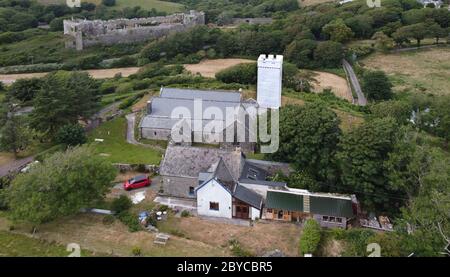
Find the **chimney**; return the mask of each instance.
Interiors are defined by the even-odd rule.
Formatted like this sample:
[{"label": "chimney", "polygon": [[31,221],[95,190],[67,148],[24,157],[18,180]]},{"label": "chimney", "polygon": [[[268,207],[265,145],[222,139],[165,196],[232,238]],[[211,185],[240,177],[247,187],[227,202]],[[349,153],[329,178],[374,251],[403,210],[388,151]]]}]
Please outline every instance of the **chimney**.
[{"label": "chimney", "polygon": [[152,100],[148,100],[150,101],[147,101],[147,114],[151,114],[152,112]]}]

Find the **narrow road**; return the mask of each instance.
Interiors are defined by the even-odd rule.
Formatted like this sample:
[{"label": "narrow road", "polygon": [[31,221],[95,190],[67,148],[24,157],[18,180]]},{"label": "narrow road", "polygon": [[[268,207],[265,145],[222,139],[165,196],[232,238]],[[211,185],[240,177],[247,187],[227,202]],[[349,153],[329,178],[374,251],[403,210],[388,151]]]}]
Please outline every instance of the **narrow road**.
[{"label": "narrow road", "polygon": [[127,130],[126,139],[128,143],[135,145],[152,148],[162,151],[166,151],[162,147],[155,145],[151,145],[145,144],[138,142],[135,138],[135,129],[136,115],[135,113],[131,113],[126,115],[127,123]]},{"label": "narrow road", "polygon": [[351,65],[350,65],[344,58],[343,63],[344,70],[349,78],[350,81],[353,88],[357,95],[357,104],[361,106],[366,106],[367,104],[367,100],[361,89],[361,87],[357,77]]},{"label": "narrow road", "polygon": [[0,177],[2,177],[14,172],[16,172],[20,170],[24,167],[29,163],[31,163],[34,159],[33,155],[32,157],[22,158],[24,159],[19,159],[7,164],[0,166]]}]

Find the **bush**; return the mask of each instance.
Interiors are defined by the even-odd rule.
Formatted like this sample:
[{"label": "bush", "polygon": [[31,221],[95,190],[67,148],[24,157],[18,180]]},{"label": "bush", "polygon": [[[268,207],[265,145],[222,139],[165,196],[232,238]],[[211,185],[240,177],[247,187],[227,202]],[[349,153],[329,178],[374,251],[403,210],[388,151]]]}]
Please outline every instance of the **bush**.
[{"label": "bush", "polygon": [[116,89],[116,93],[120,94],[124,94],[128,93],[133,92],[133,87],[131,83],[121,83],[121,85],[120,83]]},{"label": "bush", "polygon": [[257,77],[257,68],[255,63],[242,63],[229,68],[225,69],[221,71],[216,74],[216,78],[221,81],[225,83],[230,83],[251,84],[255,84]]},{"label": "bush", "polygon": [[121,195],[120,197],[113,200],[111,204],[111,209],[118,214],[120,214],[123,212],[127,211],[132,207],[132,203],[130,199],[126,196],[125,195]]},{"label": "bush", "polygon": [[310,254],[314,254],[316,251],[319,245],[321,238],[321,228],[319,224],[316,220],[312,219],[308,219],[305,224],[304,226],[302,235],[300,239],[300,255]]},{"label": "bush", "polygon": [[119,106],[119,109],[125,109],[133,105],[134,103],[145,95],[145,92],[141,92],[143,93],[140,93],[125,99],[126,100],[123,100]]},{"label": "bush", "polygon": [[102,4],[106,6],[110,6],[109,7],[117,5],[116,4],[116,0],[102,0]]},{"label": "bush", "polygon": [[190,217],[190,212],[187,210],[183,210],[181,213],[181,217]]},{"label": "bush", "polygon": [[114,223],[115,219],[116,218],[112,215],[106,215],[103,219],[103,221],[102,219],[103,224],[108,225],[110,225]]},{"label": "bush", "polygon": [[85,131],[83,127],[79,124],[69,124],[71,125],[66,125],[60,128],[56,135],[56,141],[61,144],[63,144],[67,146],[74,146],[81,145],[87,142],[87,139]]},{"label": "bush", "polygon": [[137,216],[128,212],[129,211],[124,211],[117,216],[120,221],[127,226],[129,231],[132,232],[136,232],[142,230],[142,228],[140,224]]},{"label": "bush", "polygon": [[363,75],[362,86],[363,91],[369,99],[374,100],[390,100],[393,96],[392,85],[387,76],[383,71],[368,71]]},{"label": "bush", "polygon": [[251,252],[243,248],[242,247],[240,243],[240,242],[235,239],[231,239],[229,242],[230,248],[233,255],[233,256],[240,257],[250,257],[255,256]]},{"label": "bush", "polygon": [[136,246],[132,249],[132,255],[135,256],[141,256],[142,252],[140,247]]}]

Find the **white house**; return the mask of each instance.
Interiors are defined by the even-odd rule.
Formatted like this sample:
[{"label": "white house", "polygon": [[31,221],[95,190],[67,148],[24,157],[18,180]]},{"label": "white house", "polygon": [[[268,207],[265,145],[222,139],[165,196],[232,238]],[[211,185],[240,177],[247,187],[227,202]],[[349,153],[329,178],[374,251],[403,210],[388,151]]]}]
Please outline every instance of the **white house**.
[{"label": "white house", "polygon": [[234,180],[230,172],[222,159],[220,159],[218,163],[212,167],[212,171],[204,174],[210,174],[208,179],[195,189],[197,200],[197,211],[198,215],[227,218],[248,219],[254,220],[261,217],[261,213],[263,202],[262,196],[251,190],[241,185]]}]

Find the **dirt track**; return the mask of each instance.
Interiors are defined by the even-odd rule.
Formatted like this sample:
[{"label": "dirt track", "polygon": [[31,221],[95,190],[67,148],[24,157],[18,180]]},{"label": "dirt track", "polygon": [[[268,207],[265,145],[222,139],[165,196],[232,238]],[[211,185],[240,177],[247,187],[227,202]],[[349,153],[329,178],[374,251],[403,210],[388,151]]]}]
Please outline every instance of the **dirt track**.
[{"label": "dirt track", "polygon": [[314,78],[318,82],[314,82],[313,89],[316,92],[322,92],[323,89],[330,88],[336,96],[345,99],[350,102],[353,100],[352,95],[350,88],[347,83],[346,79],[334,74],[325,72],[314,71]]},{"label": "dirt track", "polygon": [[[130,68],[125,68],[103,69],[98,69],[86,70],[92,77],[96,79],[113,78],[116,74],[121,73],[123,77],[127,77],[135,73],[139,70],[139,67],[128,67]],[[49,73],[24,73],[20,74],[0,74],[0,81],[6,84],[11,84],[19,79],[35,78],[40,78],[44,76]]]}]

